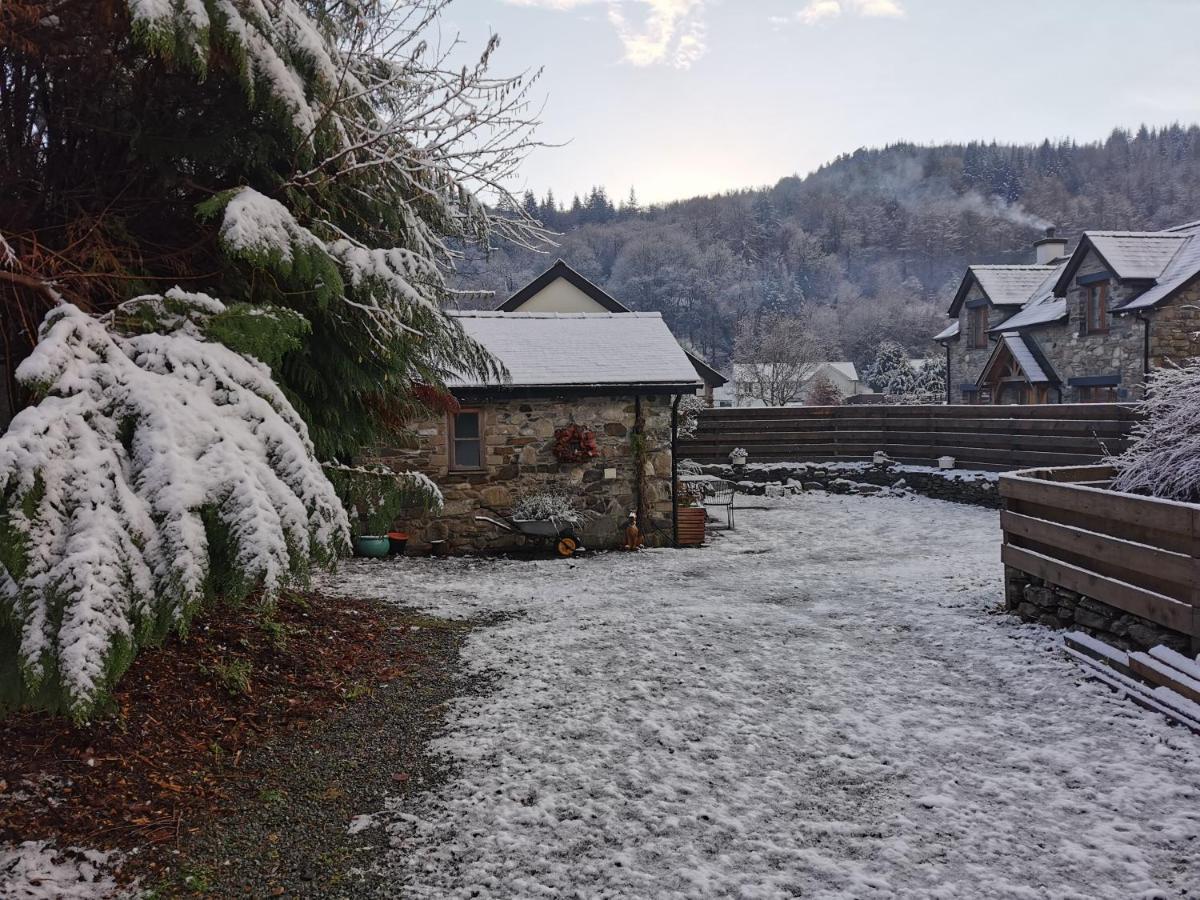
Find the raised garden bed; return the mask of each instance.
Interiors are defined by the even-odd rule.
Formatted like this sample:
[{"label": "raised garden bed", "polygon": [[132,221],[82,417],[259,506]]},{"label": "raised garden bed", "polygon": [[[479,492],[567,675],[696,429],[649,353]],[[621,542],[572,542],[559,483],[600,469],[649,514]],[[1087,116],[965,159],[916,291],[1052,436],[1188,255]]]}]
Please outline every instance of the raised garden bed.
[{"label": "raised garden bed", "polygon": [[1195,654],[1200,648],[1200,505],[1134,495],[1108,489],[1115,471],[1107,465],[1029,470],[1000,476],[1007,606],[1026,618],[1061,627],[1072,625],[1123,646],[1144,650],[1159,643]]}]

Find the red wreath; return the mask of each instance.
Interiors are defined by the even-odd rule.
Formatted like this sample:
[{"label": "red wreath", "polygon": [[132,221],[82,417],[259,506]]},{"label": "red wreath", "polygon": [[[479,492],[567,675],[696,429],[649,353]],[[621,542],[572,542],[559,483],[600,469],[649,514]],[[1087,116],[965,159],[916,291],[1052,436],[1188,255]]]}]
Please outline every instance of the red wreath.
[{"label": "red wreath", "polygon": [[555,430],[554,454],[559,461],[565,463],[577,463],[584,462],[599,455],[599,450],[594,433],[575,424]]}]

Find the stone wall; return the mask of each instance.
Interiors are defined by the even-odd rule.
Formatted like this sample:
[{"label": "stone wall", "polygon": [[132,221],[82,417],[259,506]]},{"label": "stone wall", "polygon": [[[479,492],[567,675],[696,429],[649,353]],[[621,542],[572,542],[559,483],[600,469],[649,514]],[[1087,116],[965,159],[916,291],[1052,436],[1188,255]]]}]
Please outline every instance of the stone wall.
[{"label": "stone wall", "polygon": [[[994,342],[989,340],[988,347],[973,350],[969,346],[969,316],[971,311],[967,304],[986,298],[978,283],[974,281],[959,312],[959,335],[949,342],[949,380],[951,403],[975,403],[975,395],[971,392],[964,392],[960,386],[966,383],[975,384],[994,348]],[[1017,311],[1017,307],[1000,308],[989,304],[989,327],[994,327]]]},{"label": "stone wall", "polygon": [[[577,532],[587,548],[610,548],[622,545],[629,513],[637,508],[637,478],[634,444],[636,402],[634,396],[511,399],[464,405],[464,409],[480,409],[485,459],[481,471],[450,471],[447,441],[449,421],[446,415],[418,424],[419,446],[413,449],[390,448],[379,451],[377,459],[399,471],[414,470],[428,474],[442,489],[446,502],[442,515],[420,517],[396,523],[410,534],[410,547],[418,551],[428,548],[430,540],[447,539],[452,552],[498,551],[520,546],[524,540],[490,524],[474,521],[485,505],[507,512],[517,497],[550,489],[571,495],[586,515]],[[670,542],[671,496],[670,396],[642,397],[641,407],[644,424],[644,501],[653,526],[661,531],[657,542]],[[559,463],[553,452],[555,430],[573,423],[594,431],[600,455],[582,464]],[[648,544],[657,536],[648,533]]]},{"label": "stone wall", "polygon": [[[1069,379],[1077,377],[1117,375],[1119,379],[1117,400],[1139,400],[1143,393],[1143,356],[1144,336],[1142,323],[1129,316],[1109,316],[1109,332],[1096,334],[1081,334],[1081,325],[1086,319],[1086,288],[1072,282],[1066,295],[1068,318],[1064,321],[1029,329],[1028,334],[1037,344],[1063,383],[1063,402],[1076,402],[1080,399],[1078,389],[1069,385]],[[1129,299],[1137,291],[1114,280],[1110,284],[1109,309],[1113,308]],[[1090,252],[1080,265],[1076,278],[1101,273],[1107,270],[1094,252]]]},{"label": "stone wall", "polygon": [[877,494],[885,492],[896,494],[915,493],[937,499],[999,509],[998,476],[993,473],[964,470],[942,470],[917,466],[902,466],[892,462],[880,465],[862,462],[810,463],[750,464],[736,471],[728,464],[701,465],[704,473],[737,483],[739,494],[764,495],[776,493],[776,488],[782,488],[783,493],[820,490],[836,493]]},{"label": "stone wall", "polygon": [[1161,367],[1170,362],[1181,363],[1200,354],[1200,343],[1195,336],[1200,332],[1200,281],[1192,285],[1152,312],[1150,333],[1151,341],[1150,353],[1152,366]]},{"label": "stone wall", "polygon": [[1190,639],[1184,635],[1137,616],[1126,613],[1107,604],[1055,585],[1011,567],[1005,566],[1006,608],[1026,620],[1053,628],[1081,630],[1122,649],[1145,651],[1156,645],[1163,644],[1184,653],[1190,652]]}]

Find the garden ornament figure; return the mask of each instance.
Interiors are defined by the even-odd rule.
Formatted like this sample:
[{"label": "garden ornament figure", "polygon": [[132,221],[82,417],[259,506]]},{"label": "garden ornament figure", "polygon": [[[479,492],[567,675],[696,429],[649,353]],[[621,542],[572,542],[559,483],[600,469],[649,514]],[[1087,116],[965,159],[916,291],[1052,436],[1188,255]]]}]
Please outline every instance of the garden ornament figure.
[{"label": "garden ornament figure", "polygon": [[631,551],[639,549],[644,546],[644,538],[639,529],[637,523],[637,513],[632,511],[629,515],[629,523],[625,531],[626,542],[625,543],[625,549]]}]

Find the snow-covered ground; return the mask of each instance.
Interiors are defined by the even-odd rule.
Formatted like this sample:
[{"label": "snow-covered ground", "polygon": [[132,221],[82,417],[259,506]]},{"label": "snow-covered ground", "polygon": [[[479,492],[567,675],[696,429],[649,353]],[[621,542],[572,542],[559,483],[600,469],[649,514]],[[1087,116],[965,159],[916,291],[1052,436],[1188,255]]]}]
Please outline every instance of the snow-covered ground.
[{"label": "snow-covered ground", "polygon": [[879,897],[1112,898],[1196,896],[1200,883],[1200,739],[1086,681],[1058,650],[1059,636],[994,612],[1002,597],[997,513],[930,500],[805,495],[738,512],[739,529],[701,550],[602,555],[577,561],[413,560],[351,563],[328,586],[458,617],[499,610],[522,614],[475,633],[467,647],[470,666],[499,674],[493,692],[458,702],[439,750],[457,761],[459,775],[420,804],[383,816],[395,846],[390,873],[409,895],[432,897]]}]

